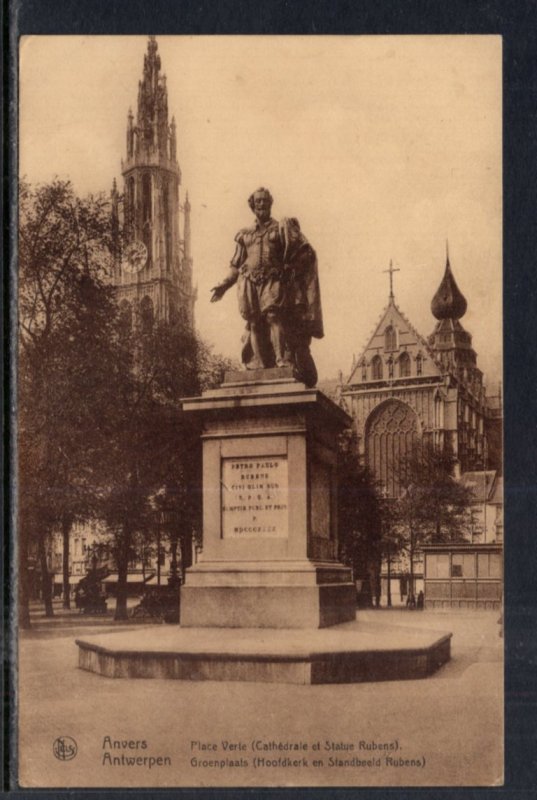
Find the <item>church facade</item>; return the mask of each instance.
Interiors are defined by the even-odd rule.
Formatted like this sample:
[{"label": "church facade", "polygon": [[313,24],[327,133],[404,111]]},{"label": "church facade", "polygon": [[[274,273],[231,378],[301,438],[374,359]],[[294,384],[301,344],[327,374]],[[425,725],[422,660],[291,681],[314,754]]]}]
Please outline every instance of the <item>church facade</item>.
[{"label": "church facade", "polygon": [[[390,291],[389,300],[365,348],[353,364],[347,380],[340,387],[341,404],[353,418],[362,460],[370,469],[384,496],[396,499],[403,491],[405,465],[419,442],[452,455],[455,466],[455,476],[464,483],[467,477],[487,473],[497,477],[501,472],[501,451],[502,429],[501,398],[488,396],[470,334],[460,322],[467,309],[466,300],[457,286],[447,253],[444,275],[430,306],[437,323],[430,336],[425,337],[418,332],[395,302],[392,279],[394,270],[390,264]],[[389,567],[391,596],[404,600],[408,593],[409,560],[403,552]],[[471,537],[476,546],[501,542],[503,530],[502,514],[495,511],[496,527],[484,526],[482,533]],[[414,589],[416,595],[423,587],[423,553],[415,554],[414,573],[416,577]],[[387,591],[387,569],[384,563],[382,574],[383,596]],[[489,499],[476,496],[476,506],[490,503]],[[470,516],[477,519],[482,510],[475,508]]]},{"label": "church facade", "polygon": [[118,299],[124,313],[147,320],[179,321],[193,330],[196,291],[193,285],[190,218],[191,208],[187,192],[184,202],[180,203],[181,171],[177,158],[177,129],[175,118],[169,120],[166,76],[161,73],[161,62],[155,37],[150,36],[144,57],[143,74],[139,82],[136,118],[129,108],[126,133],[126,157],[122,162],[123,192],[119,193],[115,180],[111,193],[113,218],[119,246],[112,280],[117,290]]},{"label": "church facade", "polygon": [[500,414],[498,401],[488,397],[470,335],[459,322],[466,310],[466,301],[457,286],[448,256],[443,278],[430,306],[437,322],[432,334],[427,339],[417,331],[398,306],[391,289],[388,303],[367,345],[353,365],[348,380],[341,386],[341,397],[344,406],[354,419],[362,456],[388,497],[398,497],[401,491],[401,471],[415,444],[420,441],[450,452],[455,459],[457,474],[491,467],[500,468],[499,435]]}]

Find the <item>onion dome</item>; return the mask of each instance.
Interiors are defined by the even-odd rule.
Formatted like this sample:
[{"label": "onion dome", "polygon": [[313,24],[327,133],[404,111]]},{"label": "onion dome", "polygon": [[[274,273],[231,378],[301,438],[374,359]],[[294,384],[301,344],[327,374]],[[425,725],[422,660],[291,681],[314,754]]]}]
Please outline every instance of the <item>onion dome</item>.
[{"label": "onion dome", "polygon": [[447,255],[445,272],[441,283],[431,302],[431,311],[435,318],[439,320],[450,319],[459,319],[463,317],[467,309],[467,301],[459,289],[452,273],[449,258],[449,253]]}]

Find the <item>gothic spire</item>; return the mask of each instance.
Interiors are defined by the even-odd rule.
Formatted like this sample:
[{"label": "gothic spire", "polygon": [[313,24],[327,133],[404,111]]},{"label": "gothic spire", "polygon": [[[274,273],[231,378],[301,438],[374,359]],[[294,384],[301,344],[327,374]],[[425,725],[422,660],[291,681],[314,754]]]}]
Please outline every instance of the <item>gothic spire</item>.
[{"label": "gothic spire", "polygon": [[436,319],[440,320],[447,319],[459,319],[463,317],[467,309],[467,301],[459,289],[452,272],[449,257],[448,243],[446,241],[446,261],[445,272],[440,285],[431,302],[431,310]]},{"label": "gothic spire", "polygon": [[156,40],[154,36],[150,36],[144,60],[143,77],[139,84],[139,88],[136,129],[137,135],[134,143],[137,155],[141,156],[153,152],[158,153],[159,157],[164,159],[168,158],[168,111],[166,77],[160,73],[161,63]]}]

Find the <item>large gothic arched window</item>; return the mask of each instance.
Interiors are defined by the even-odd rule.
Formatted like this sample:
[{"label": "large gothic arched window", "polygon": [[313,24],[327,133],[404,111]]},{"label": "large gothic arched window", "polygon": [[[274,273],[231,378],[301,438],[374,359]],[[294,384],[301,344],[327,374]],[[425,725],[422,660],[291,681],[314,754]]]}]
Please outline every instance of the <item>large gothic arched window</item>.
[{"label": "large gothic arched window", "polygon": [[419,439],[419,425],[417,416],[411,407],[397,400],[389,400],[374,408],[366,423],[365,434],[367,464],[389,497],[396,497],[400,495],[404,477],[405,469]]}]

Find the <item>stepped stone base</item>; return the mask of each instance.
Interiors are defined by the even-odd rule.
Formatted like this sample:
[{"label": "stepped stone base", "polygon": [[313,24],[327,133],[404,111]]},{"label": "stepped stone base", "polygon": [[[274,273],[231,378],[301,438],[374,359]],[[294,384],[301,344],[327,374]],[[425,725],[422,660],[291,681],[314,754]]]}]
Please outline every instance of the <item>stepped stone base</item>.
[{"label": "stepped stone base", "polygon": [[450,659],[451,634],[351,622],[326,629],[313,631],[271,630],[204,628],[151,627],[143,632],[143,646],[140,646],[140,631],[105,634],[77,640],[80,668],[110,678],[166,678],[170,679],[318,684],[417,679],[427,677]]},{"label": "stepped stone base", "polygon": [[181,623],[182,627],[265,628],[321,628],[352,620],[355,616],[355,588],[353,584],[335,584],[323,586],[296,586],[188,587],[182,587],[182,600]]},{"label": "stepped stone base", "polygon": [[198,564],[188,571],[186,584],[181,588],[181,627],[274,628],[321,628],[354,620],[356,613],[356,591],[348,568],[336,563],[316,564],[306,561],[282,563],[243,563],[235,565]]}]

